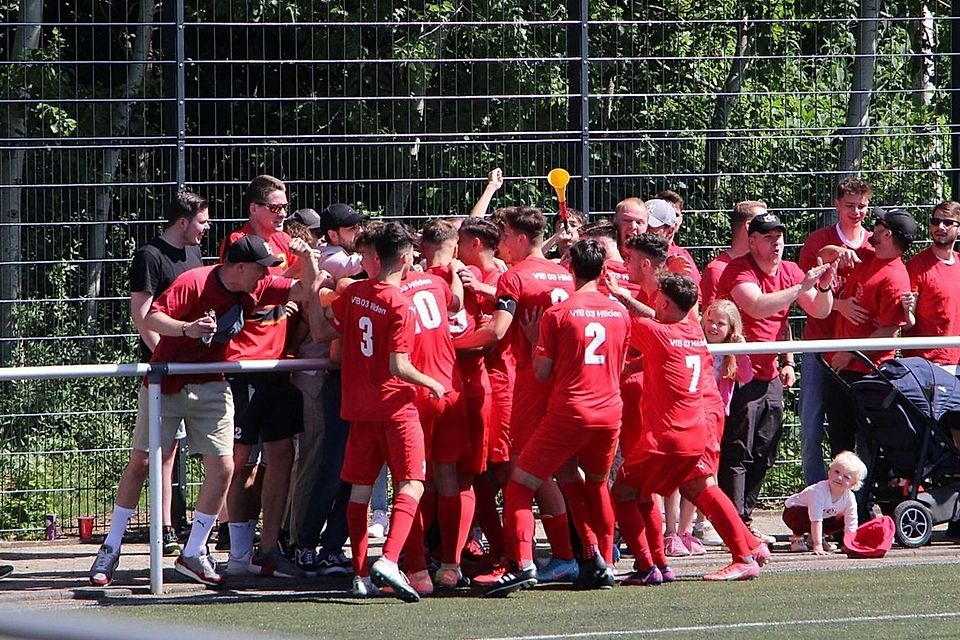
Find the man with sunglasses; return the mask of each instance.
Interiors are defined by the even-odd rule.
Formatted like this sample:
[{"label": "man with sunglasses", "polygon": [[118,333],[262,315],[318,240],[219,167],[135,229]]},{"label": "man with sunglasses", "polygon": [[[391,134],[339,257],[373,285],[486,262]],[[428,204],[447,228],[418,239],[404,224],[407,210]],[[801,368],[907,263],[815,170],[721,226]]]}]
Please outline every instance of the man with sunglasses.
[{"label": "man with sunglasses", "polygon": [[[903,334],[909,336],[960,336],[960,261],[954,247],[960,233],[960,203],[948,201],[937,205],[933,210],[929,226],[932,244],[908,261],[906,267],[910,277],[911,288],[916,297],[914,311],[915,325]],[[923,357],[942,366],[955,375],[960,363],[960,347],[940,347],[927,349],[904,350],[903,355]]]}]

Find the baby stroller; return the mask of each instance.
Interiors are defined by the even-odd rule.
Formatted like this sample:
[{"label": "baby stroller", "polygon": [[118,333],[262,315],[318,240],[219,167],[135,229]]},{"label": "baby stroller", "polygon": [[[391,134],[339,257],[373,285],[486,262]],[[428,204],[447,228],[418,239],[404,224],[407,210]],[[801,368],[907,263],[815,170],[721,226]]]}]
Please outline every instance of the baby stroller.
[{"label": "baby stroller", "polygon": [[954,443],[951,430],[960,430],[960,380],[929,361],[915,357],[889,360],[876,367],[863,353],[855,352],[856,357],[873,370],[864,378],[849,385],[837,374],[832,377],[849,388],[857,408],[858,425],[877,446],[878,452],[868,464],[868,473],[860,499],[863,504],[876,504],[884,514],[894,518],[896,539],[901,545],[913,548],[929,543],[934,525],[957,520],[960,503],[960,452]]}]

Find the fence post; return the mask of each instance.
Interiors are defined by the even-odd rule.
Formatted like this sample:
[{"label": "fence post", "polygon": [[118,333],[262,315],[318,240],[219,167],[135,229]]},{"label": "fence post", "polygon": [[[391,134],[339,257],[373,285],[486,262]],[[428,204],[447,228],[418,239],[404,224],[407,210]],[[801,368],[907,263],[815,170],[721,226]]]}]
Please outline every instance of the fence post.
[{"label": "fence post", "polygon": [[579,92],[580,96],[580,149],[581,181],[581,210],[585,216],[589,216],[590,212],[589,188],[590,172],[590,115],[589,92],[589,11],[588,0],[579,0],[580,6],[580,80]]},{"label": "fence post", "polygon": [[148,375],[149,463],[149,490],[150,536],[150,577],[151,593],[155,595],[163,595],[162,516],[162,453],[160,423],[161,384],[167,365],[160,365],[150,365],[150,371]]},{"label": "fence post", "polygon": [[950,191],[952,200],[960,199],[960,92],[960,49],[960,6],[960,0],[951,0],[950,41],[950,67],[951,71],[950,86],[950,129],[951,151]]},{"label": "fence post", "polygon": [[176,91],[177,99],[177,172],[176,179],[179,190],[186,188],[185,160],[185,48],[184,31],[185,27],[184,8],[184,0],[176,0]]}]

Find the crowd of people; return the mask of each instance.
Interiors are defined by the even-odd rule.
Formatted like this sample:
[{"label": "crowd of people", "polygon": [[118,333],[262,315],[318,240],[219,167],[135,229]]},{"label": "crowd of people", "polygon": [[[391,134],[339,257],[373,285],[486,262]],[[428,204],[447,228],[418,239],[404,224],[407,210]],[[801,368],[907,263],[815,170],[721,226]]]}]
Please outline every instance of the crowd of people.
[{"label": "crowd of people", "polygon": [[[914,217],[904,209],[870,209],[871,186],[853,177],[838,183],[835,198],[837,221],[805,238],[797,263],[783,259],[787,227],[762,201],[740,201],[730,212],[730,246],[702,269],[675,240],[683,219],[683,199],[673,191],[620,201],[611,219],[590,219],[575,211],[549,229],[542,210],[527,206],[489,207],[504,178],[496,169],[470,216],[431,221],[416,233],[401,222],[367,220],[346,203],[289,212],[286,184],[272,176],[257,176],[244,191],[245,224],[226,237],[216,265],[202,266],[199,246],[211,223],[209,204],[199,195],[181,191],[169,205],[164,233],[137,251],[131,267],[131,313],[141,337],[142,356],[153,362],[201,363],[295,356],[325,360],[325,369],[288,373],[202,374],[164,377],[161,404],[163,468],[169,478],[178,445],[203,458],[204,478],[186,541],[181,548],[170,518],[170,490],[164,492],[165,553],[176,556],[175,572],[207,585],[220,586],[229,574],[286,577],[353,574],[352,593],[365,597],[387,593],[411,603],[432,592],[478,585],[489,596],[502,596],[545,582],[568,582],[581,589],[613,588],[621,537],[636,560],[623,585],[657,585],[677,579],[668,558],[705,552],[704,543],[722,542],[730,552],[730,563],[702,577],[715,581],[755,579],[770,556],[771,537],[754,526],[752,517],[765,476],[777,458],[784,418],[784,389],[798,382],[793,353],[711,357],[707,344],[792,340],[787,314],[795,302],[807,315],[803,339],[960,335],[960,268],[954,248],[960,228],[960,203],[935,206],[929,222],[931,246],[903,261],[919,231]],[[860,431],[845,387],[830,383],[828,367],[850,382],[869,370],[848,351],[803,358],[800,407],[803,474],[810,488],[788,500],[784,515],[794,551],[826,552],[830,534],[857,527],[850,491],[859,488],[873,452]],[[93,585],[109,585],[119,564],[124,531],[137,505],[147,472],[146,391],[142,386],[131,457],[118,486],[111,526],[89,573]],[[956,372],[960,348],[912,352]],[[534,501],[550,548],[550,556],[534,562]],[[230,551],[226,564],[214,561],[207,542],[219,521],[217,547]],[[385,536],[381,557],[367,563],[370,532]],[[388,522],[384,522],[386,477],[393,486]],[[896,354],[885,351],[866,354],[876,364]],[[826,472],[824,443],[833,462]]]}]

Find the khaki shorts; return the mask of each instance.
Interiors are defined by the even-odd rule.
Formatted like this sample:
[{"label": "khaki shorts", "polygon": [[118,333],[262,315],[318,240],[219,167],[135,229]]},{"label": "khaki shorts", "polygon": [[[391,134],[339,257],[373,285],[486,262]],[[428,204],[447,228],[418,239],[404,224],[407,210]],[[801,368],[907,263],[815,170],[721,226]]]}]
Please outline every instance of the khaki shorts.
[{"label": "khaki shorts", "polygon": [[[187,384],[179,392],[161,395],[160,409],[161,413],[161,448],[167,452],[171,451],[181,420],[186,428],[188,448],[194,454],[220,456],[233,456],[233,426],[234,410],[232,393],[227,381],[213,381],[199,384]],[[138,396],[138,411],[132,446],[135,450],[149,451],[148,415],[149,388],[141,385]]]}]

